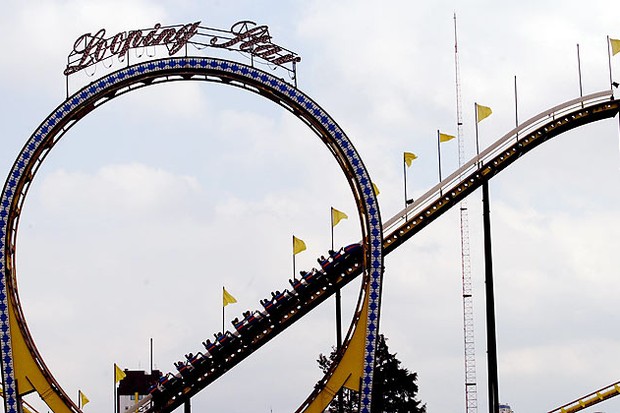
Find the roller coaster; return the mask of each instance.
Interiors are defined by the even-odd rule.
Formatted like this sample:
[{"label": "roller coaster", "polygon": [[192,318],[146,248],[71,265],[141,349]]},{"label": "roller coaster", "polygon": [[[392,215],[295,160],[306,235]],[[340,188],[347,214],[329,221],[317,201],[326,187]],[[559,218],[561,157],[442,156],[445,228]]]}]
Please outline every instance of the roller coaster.
[{"label": "roller coaster", "polygon": [[615,99],[612,89],[591,94],[560,104],[533,117],[507,133],[404,209],[382,223],[369,177],[357,153],[337,124],[313,101],[295,87],[253,67],[220,59],[188,57],[160,59],[127,67],[88,85],[67,99],[44,120],[24,146],[13,167],[4,188],[0,206],[0,269],[4,278],[0,294],[0,339],[2,343],[3,380],[5,392],[5,413],[19,412],[19,398],[35,390],[54,412],[80,412],[78,408],[57,382],[43,360],[28,329],[17,292],[14,254],[20,212],[30,185],[39,167],[51,149],[74,124],[102,104],[128,92],[145,86],[174,81],[207,81],[235,86],[265,97],[285,108],[308,125],[328,147],[346,175],[357,202],[364,239],[339,250],[330,252],[319,268],[305,272],[301,279],[291,278],[289,284],[261,302],[262,309],[247,312],[235,322],[231,330],[214,333],[214,340],[205,340],[201,348],[185,355],[186,361],[175,364],[179,372],[166,373],[151,390],[151,394],[135,405],[132,411],[151,412],[171,412],[303,317],[360,274],[364,275],[354,317],[336,362],[297,411],[302,412],[321,412],[341,386],[356,388],[366,397],[372,384],[373,346],[378,326],[383,258],[511,164],[537,146],[565,132],[590,123],[616,116],[620,110],[620,100]]},{"label": "roller coaster", "polygon": [[[530,119],[508,133],[407,207],[385,222],[384,253],[388,254],[509,165],[538,145],[562,133],[591,122],[615,116],[620,108],[620,101],[612,99],[611,91],[604,91],[558,105]],[[153,412],[169,412],[180,406],[190,397],[205,387],[290,325],[363,272],[362,253],[347,254],[344,249],[333,256],[334,267],[312,272],[319,275],[316,280],[299,286],[305,290],[280,293],[269,302],[277,303],[277,309],[258,313],[253,322],[245,323],[243,329],[224,333],[225,341],[213,354],[187,354],[188,363],[194,369],[184,375],[169,373],[161,380],[166,384],[154,389],[156,397],[143,399],[139,407],[153,402],[153,406],[142,411]],[[326,406],[327,399],[317,407],[320,394],[325,391],[333,396],[340,386],[330,387],[329,379],[334,375],[337,365],[331,370],[297,412],[322,411]],[[357,322],[363,309],[360,300],[354,321],[347,337],[341,357],[349,347]]]}]

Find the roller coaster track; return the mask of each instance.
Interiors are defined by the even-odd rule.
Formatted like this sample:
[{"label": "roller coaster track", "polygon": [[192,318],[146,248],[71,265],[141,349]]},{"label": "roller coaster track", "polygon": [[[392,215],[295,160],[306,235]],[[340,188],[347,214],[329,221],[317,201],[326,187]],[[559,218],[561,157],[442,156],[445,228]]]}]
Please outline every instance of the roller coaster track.
[{"label": "roller coaster track", "polygon": [[574,413],[616,396],[620,394],[620,382],[616,382],[589,394],[581,398],[549,411],[548,413]]},{"label": "roller coaster track", "polygon": [[[246,83],[239,81],[241,71],[257,73],[254,69],[214,60],[172,59],[126,68],[113,81],[113,87],[102,82],[86,87],[73,98],[78,104],[68,100],[43,123],[16,163],[5,190],[12,203],[5,199],[0,207],[0,221],[3,225],[2,263],[7,283],[7,295],[0,298],[4,320],[0,320],[3,332],[9,327],[13,333],[11,353],[20,364],[15,370],[19,391],[15,382],[4,383],[10,403],[5,403],[5,410],[15,411],[16,392],[20,396],[36,390],[55,413],[80,411],[55,380],[39,353],[26,324],[16,287],[14,256],[18,220],[25,195],[35,174],[48,152],[71,126],[102,103],[128,91],[162,81],[179,80],[202,80],[220,82],[243,88],[262,95],[285,107],[304,121],[319,135],[334,153],[341,149],[327,139],[340,130],[326,113],[306,96],[271,76],[259,73],[255,81],[246,75]],[[514,129],[430,190],[415,202],[384,223],[383,252],[379,247],[379,256],[391,252],[514,161],[540,144],[564,132],[589,123],[615,116],[620,109],[620,101],[614,99],[610,90],[568,101],[536,116]],[[335,267],[308,284],[304,293],[292,293],[273,310],[239,335],[229,335],[229,341],[221,346],[217,361],[199,363],[192,374],[176,378],[173,374],[161,393],[152,398],[148,397],[134,409],[151,412],[170,412],[190,398],[283,331],[360,274],[371,271],[376,271],[378,259],[366,250],[361,254],[346,255]],[[351,348],[351,341],[359,321],[363,320],[369,301],[377,289],[366,275],[363,283],[354,319],[349,330],[341,355]],[[338,159],[349,180],[358,173],[357,158],[347,152],[347,156]],[[335,364],[300,409],[307,411],[337,369]],[[363,183],[351,184],[358,203],[369,190],[370,181],[366,179]],[[371,213],[362,217],[364,237],[373,237],[377,224],[370,221]],[[209,75],[197,74],[201,62],[218,65]],[[36,137],[47,135],[47,129],[58,126],[56,133],[37,147]],[[162,65],[162,72],[147,76],[151,65]],[[174,67],[166,75],[167,65],[183,63],[183,68]],[[134,75],[129,72],[144,69],[147,75]],[[110,90],[109,95],[98,95],[100,90]],[[5,363],[3,374],[8,374]],[[283,100],[288,93],[290,100]],[[19,176],[19,184],[14,183]]]},{"label": "roller coaster track", "polygon": [[[568,101],[531,118],[506,134],[482,152],[428,191],[413,203],[384,223],[384,254],[388,254],[462,200],[482,185],[522,156],[544,142],[569,130],[600,120],[613,117],[620,111],[620,100],[614,100],[611,91],[604,91]],[[308,285],[313,289],[306,297],[293,295],[280,307],[279,311],[266,317],[250,331],[233,340],[223,357],[215,364],[208,363],[208,367],[194,373],[191,378],[177,377],[167,387],[160,400],[154,401],[148,397],[133,408],[147,412],[171,412],[273,338],[363,272],[362,254],[349,260],[336,272],[327,272],[327,281]],[[315,389],[297,412],[306,411],[325,388],[329,378],[337,367],[337,363],[318,384]],[[364,301],[362,288],[356,314],[349,330],[341,355],[347,350],[360,315]]]}]

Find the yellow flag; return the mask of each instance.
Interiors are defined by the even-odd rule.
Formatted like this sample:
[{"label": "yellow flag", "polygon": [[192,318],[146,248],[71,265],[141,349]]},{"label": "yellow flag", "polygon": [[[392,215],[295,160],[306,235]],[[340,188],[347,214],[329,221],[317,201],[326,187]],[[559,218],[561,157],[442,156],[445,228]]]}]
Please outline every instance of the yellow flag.
[{"label": "yellow flag", "polygon": [[228,305],[229,304],[236,303],[237,301],[223,286],[223,305],[224,307]]},{"label": "yellow flag", "polygon": [[126,377],[126,373],[120,368],[119,369],[118,365],[114,364],[115,370],[115,383],[117,383]]},{"label": "yellow flag", "polygon": [[89,400],[80,390],[78,391],[81,405],[81,407],[84,407],[89,401]]},{"label": "yellow flag", "polygon": [[476,106],[477,120],[478,123],[492,114],[492,109],[489,107],[480,105],[476,103],[475,106]]},{"label": "yellow flag", "polygon": [[293,237],[293,255],[295,255],[305,250],[306,250],[306,245],[304,241],[294,236]]},{"label": "yellow flag", "polygon": [[380,192],[377,186],[373,183],[372,183],[374,194],[375,192],[375,196],[379,195],[380,193]]},{"label": "yellow flag", "polygon": [[439,133],[439,141],[442,142],[447,142],[453,139],[455,139],[455,136],[442,133]]},{"label": "yellow flag", "polygon": [[618,54],[616,53],[620,53],[620,40],[618,39],[614,39],[610,38],[610,42],[612,51],[612,56]]},{"label": "yellow flag", "polygon": [[410,167],[412,163],[413,160],[417,159],[417,155],[413,154],[415,153],[408,152],[404,152],[404,161],[408,167]]},{"label": "yellow flag", "polygon": [[332,217],[332,227],[334,227],[343,219],[348,219],[348,217],[345,213],[338,210],[332,207],[331,209]]}]

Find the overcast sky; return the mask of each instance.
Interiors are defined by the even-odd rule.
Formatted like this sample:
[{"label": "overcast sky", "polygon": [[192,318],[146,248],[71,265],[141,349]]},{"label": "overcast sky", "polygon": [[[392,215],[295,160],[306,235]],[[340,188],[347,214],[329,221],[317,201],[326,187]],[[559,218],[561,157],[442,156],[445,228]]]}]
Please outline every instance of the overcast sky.
[{"label": "overcast sky", "polygon": [[[221,289],[224,284],[239,302],[226,308],[226,323],[247,309],[259,309],[259,299],[287,286],[292,271],[291,235],[304,239],[309,249],[297,256],[297,267],[309,269],[330,246],[329,206],[345,211],[351,218],[336,226],[337,246],[361,239],[353,197],[344,176],[322,143],[302,122],[270,101],[244,91],[216,84],[181,82],[141,89],[102,106],[75,125],[48,156],[32,185],[21,216],[17,248],[17,270],[19,290],[28,324],[39,350],[58,381],[73,398],[80,388],[91,400],[84,411],[111,411],[113,404],[113,362],[130,369],[149,369],[149,338],[154,338],[155,367],[168,372],[185,353],[201,350],[201,342],[222,328]],[[104,27],[110,35],[127,30],[201,21],[203,26],[227,29],[235,22],[245,19],[268,25],[274,42],[299,53],[298,87],[320,104],[348,134],[381,192],[379,200],[384,222],[403,205],[403,150],[420,156],[408,171],[409,193],[418,196],[437,183],[436,130],[456,134],[453,12],[457,12],[465,135],[468,159],[473,153],[474,101],[492,107],[494,114],[480,124],[480,143],[485,147],[515,126],[514,79],[517,75],[520,121],[579,95],[577,47],[579,43],[584,94],[609,88],[606,36],[620,38],[617,1],[506,2],[480,1],[389,2],[308,0],[301,2],[249,1],[66,1],[7,2],[0,13],[0,37],[5,39],[0,67],[1,175],[5,178],[19,151],[41,121],[65,99],[64,66],[76,38]],[[612,260],[620,248],[618,118],[579,128],[543,145],[494,178],[490,185],[501,401],[519,412],[544,412],[620,379],[617,263]],[[381,329],[404,366],[419,373],[419,397],[431,412],[465,411],[459,214],[455,208],[386,258]],[[194,398],[194,411],[291,412],[303,401],[321,375],[315,361],[319,353],[328,352],[335,341],[333,300],[328,301]],[[475,301],[479,411],[487,411],[481,201],[478,191],[468,198]],[[456,141],[441,146],[444,177],[458,167]],[[359,291],[357,280],[344,291],[346,326]],[[620,409],[620,400],[613,400],[590,410],[611,412]],[[85,83],[77,76],[71,78],[71,94]],[[620,55],[612,61],[615,79],[620,78]],[[27,399],[41,406],[34,394]]]}]

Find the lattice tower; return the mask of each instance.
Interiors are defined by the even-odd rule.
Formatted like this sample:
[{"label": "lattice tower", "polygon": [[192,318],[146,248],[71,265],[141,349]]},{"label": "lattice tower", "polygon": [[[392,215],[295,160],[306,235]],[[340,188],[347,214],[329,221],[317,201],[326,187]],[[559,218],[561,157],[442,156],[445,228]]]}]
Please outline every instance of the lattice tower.
[{"label": "lattice tower", "polygon": [[[477,413],[477,390],[475,356],[474,312],[473,303],[473,293],[471,275],[471,269],[468,214],[467,202],[465,198],[460,204],[461,257],[462,261],[462,289],[463,307],[465,386],[465,397],[466,413]],[[466,161],[463,129],[462,106],[457,34],[457,22],[456,13],[454,16],[455,62],[457,130],[459,167]]]}]

